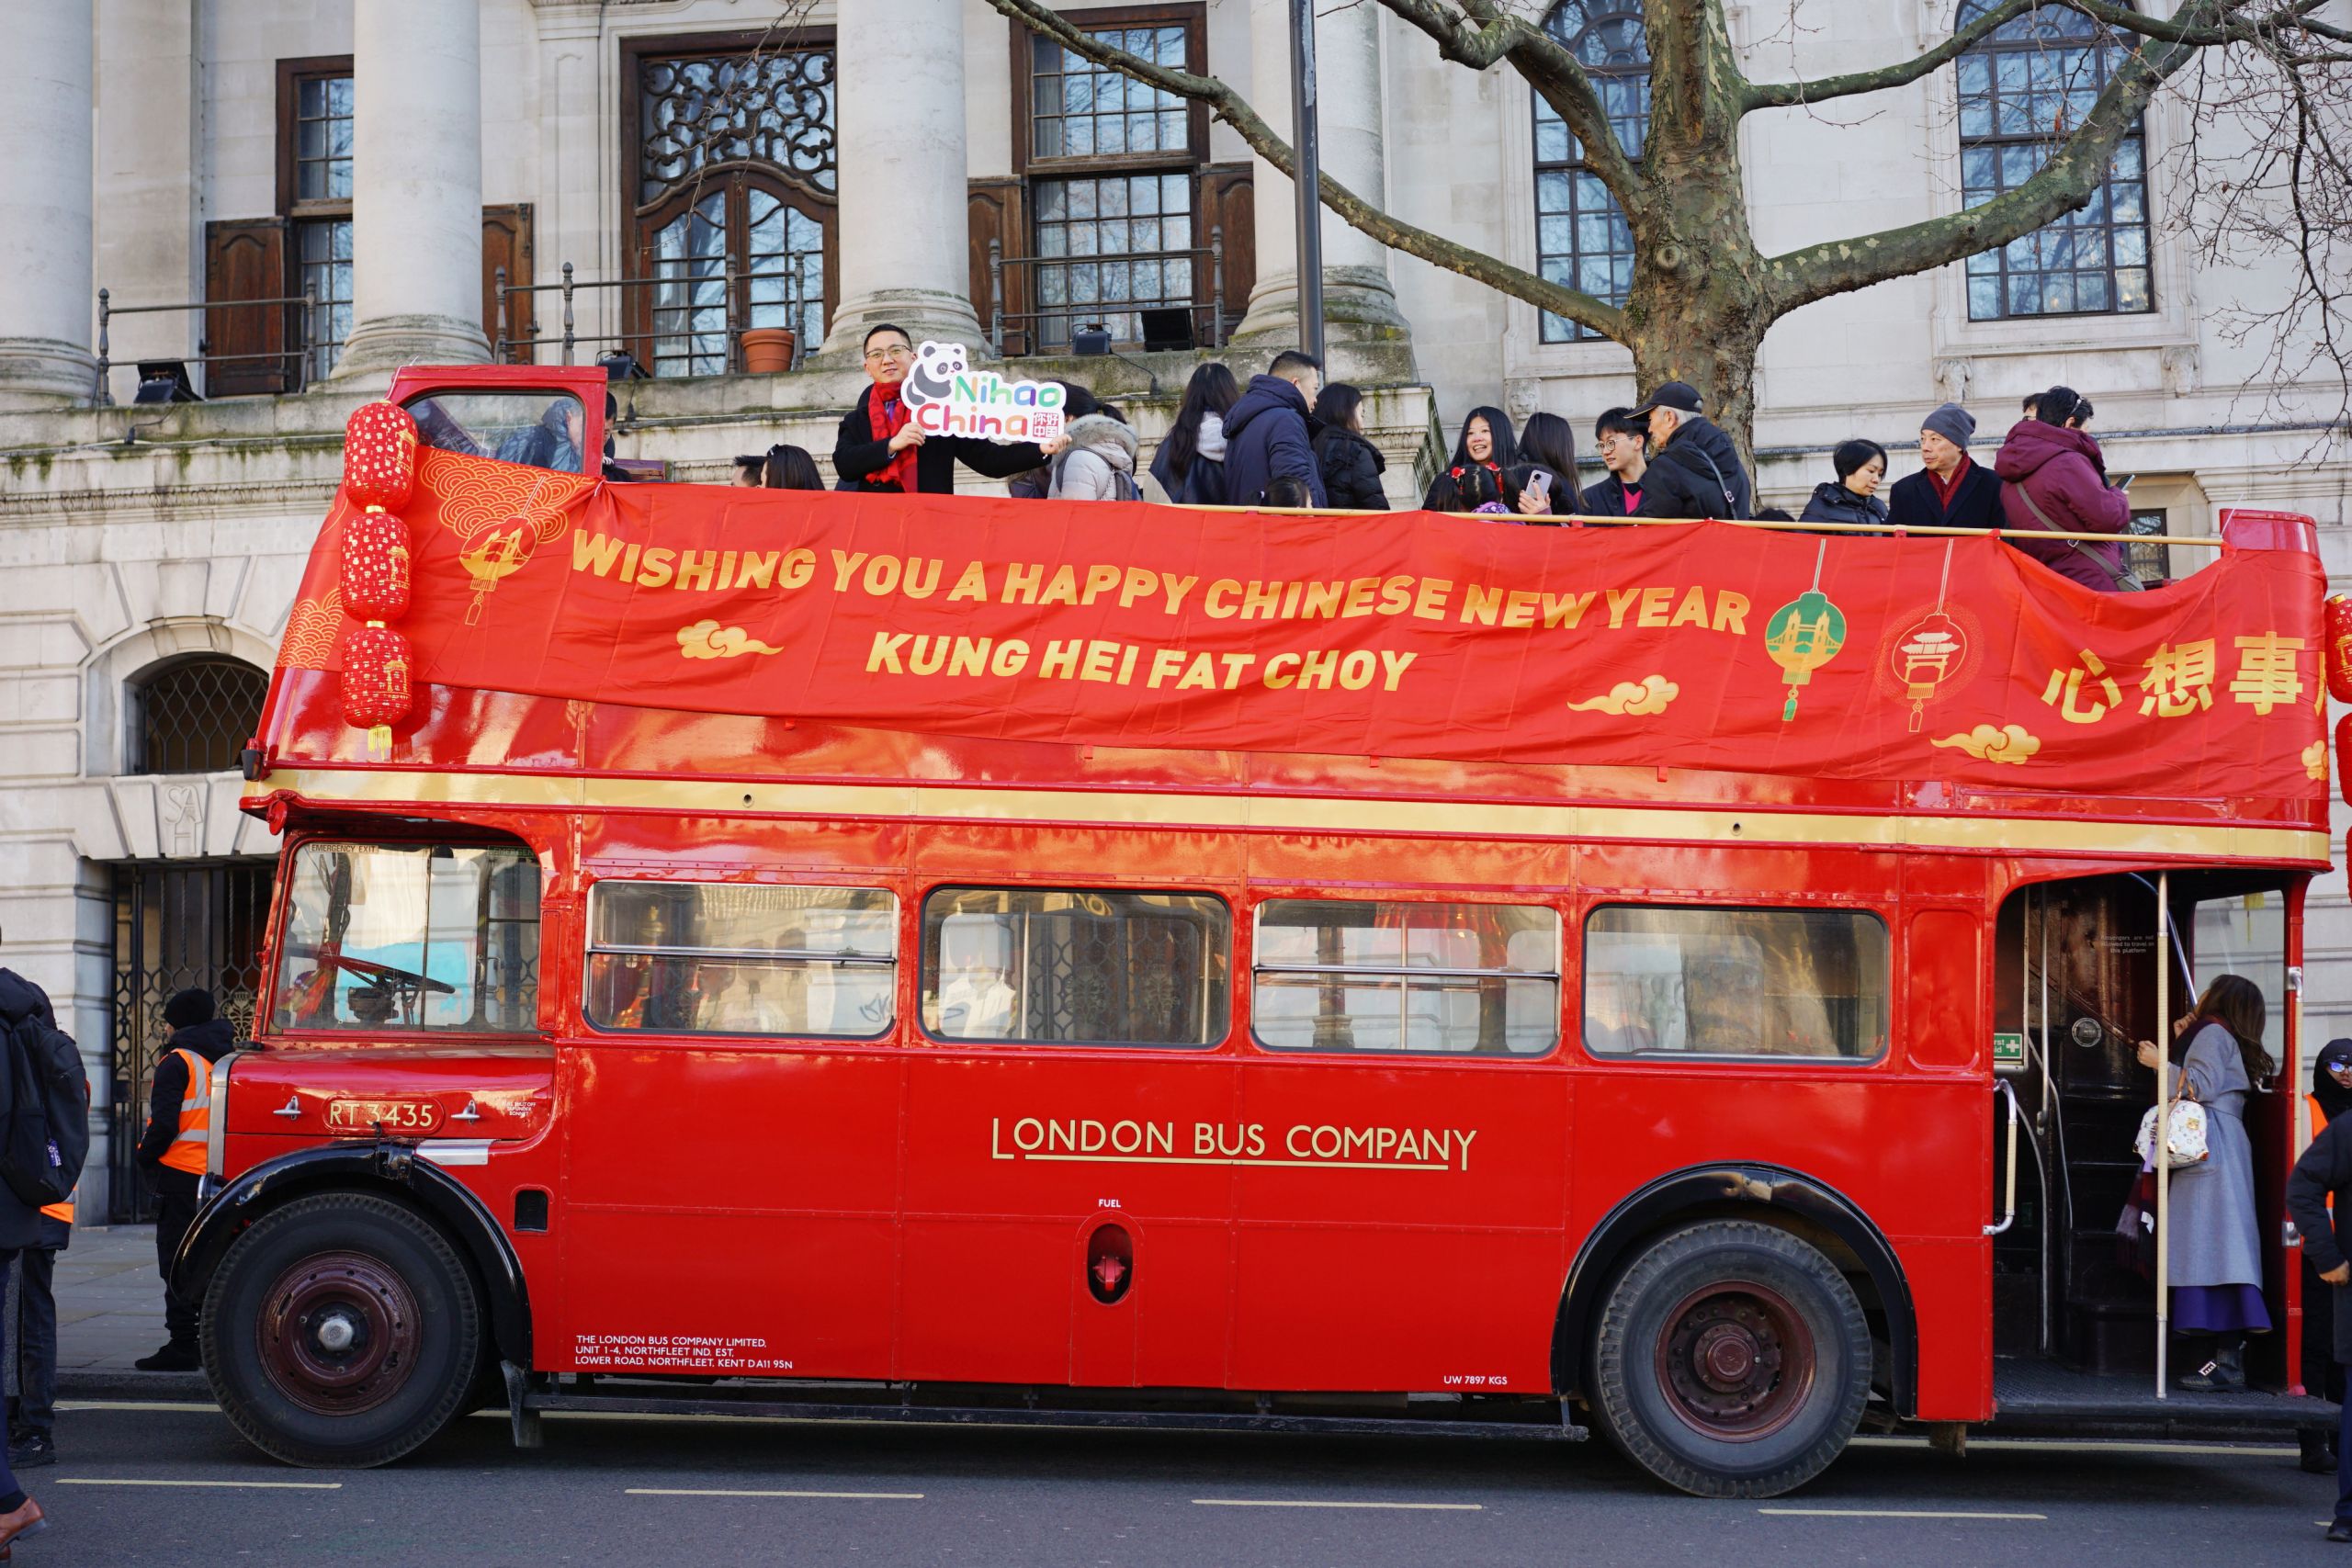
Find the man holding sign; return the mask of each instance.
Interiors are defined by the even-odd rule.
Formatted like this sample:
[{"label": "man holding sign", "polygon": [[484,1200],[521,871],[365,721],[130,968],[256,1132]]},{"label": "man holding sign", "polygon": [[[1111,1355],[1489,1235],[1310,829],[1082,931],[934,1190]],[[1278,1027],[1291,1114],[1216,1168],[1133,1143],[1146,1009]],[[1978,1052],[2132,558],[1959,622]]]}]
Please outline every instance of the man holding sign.
[{"label": "man holding sign", "polygon": [[864,367],[873,385],[841,421],[834,455],[838,490],[891,493],[953,494],[957,461],[989,478],[1006,479],[1042,466],[1067,443],[1059,434],[1044,443],[1000,441],[959,435],[928,434],[916,421],[914,403],[906,397],[905,380],[917,357],[913,343],[904,330],[884,322],[870,329],[864,342]]}]

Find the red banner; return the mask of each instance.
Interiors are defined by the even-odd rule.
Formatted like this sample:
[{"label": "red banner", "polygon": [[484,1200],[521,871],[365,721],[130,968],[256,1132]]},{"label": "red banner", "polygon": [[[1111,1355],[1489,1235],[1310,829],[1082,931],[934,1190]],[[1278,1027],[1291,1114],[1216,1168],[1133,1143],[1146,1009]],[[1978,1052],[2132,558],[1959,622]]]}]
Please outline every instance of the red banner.
[{"label": "red banner", "polygon": [[[964,736],[1112,745],[1678,767],[1822,777],[1956,781],[1990,788],[2308,799],[2325,792],[2318,561],[2297,550],[2233,550],[2173,586],[2138,595],[2086,591],[1989,538],[1829,537],[1727,526],[1526,527],[1424,513],[1318,519],[1159,507],[605,484],[427,451],[407,513],[416,555],[409,636],[417,682],[662,708],[778,716]],[[311,560],[280,663],[333,670],[350,626],[336,600],[339,537],[350,508],[339,502]]]}]

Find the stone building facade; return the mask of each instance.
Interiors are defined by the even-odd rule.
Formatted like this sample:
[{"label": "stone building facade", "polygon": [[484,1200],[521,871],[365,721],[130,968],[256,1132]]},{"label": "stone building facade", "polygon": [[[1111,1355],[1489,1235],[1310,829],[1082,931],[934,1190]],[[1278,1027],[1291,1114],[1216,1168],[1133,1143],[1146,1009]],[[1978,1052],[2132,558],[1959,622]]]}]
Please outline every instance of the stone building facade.
[{"label": "stone building facade", "polygon": [[[233,758],[338,467],[341,421],[402,362],[587,358],[621,347],[656,373],[621,390],[620,456],[666,461],[673,479],[721,480],[733,455],[791,440],[827,457],[835,416],[861,386],[855,343],[873,321],[983,344],[1117,397],[1150,443],[1193,365],[1222,354],[1245,373],[1295,334],[1296,251],[1289,184],[1204,114],[1125,85],[1015,30],[982,0],[42,0],[6,6],[17,71],[0,113],[0,959],[47,985],[90,1059],[102,1138],[133,1128],[169,987],[202,982],[248,1008],[270,835],[237,812]],[[1848,434],[1882,439],[1904,473],[1920,414],[1948,398],[1973,403],[1990,443],[2029,390],[2064,381],[2095,397],[2102,436],[2152,530],[2209,533],[2218,504],[2258,502],[2315,513],[2342,572],[2352,466],[2333,418],[2340,386],[2272,382],[2259,342],[2233,339],[2230,312],[2281,295],[2285,262],[2205,263],[2175,229],[2170,163],[2187,141],[2186,110],[2156,108],[2091,214],[2052,239],[1807,307],[1767,339],[1757,400],[1764,499],[1795,506]],[[1466,72],[1367,0],[1318,7],[1325,166],[1409,221],[1592,288],[1622,288],[1627,243],[1562,131],[1509,71]],[[1335,376],[1363,384],[1394,501],[1408,502],[1472,405],[1591,417],[1634,397],[1628,355],[1448,272],[1390,254],[1327,214],[1323,236]],[[2059,30],[1867,103],[1752,116],[1744,132],[1755,235],[1768,252],[1919,220],[1983,197],[2018,167],[1989,115],[2056,58],[2095,73],[2098,49]],[[1752,76],[1815,75],[1911,53],[1951,28],[1957,0],[1758,0],[1728,7]],[[1141,53],[1224,76],[1288,130],[1285,0],[1063,6]],[[1545,14],[1600,74],[1630,139],[1645,113],[1635,0],[1563,0]],[[2321,1039],[2352,1017],[2352,921],[2332,876],[2312,932],[2310,1021]],[[798,338],[790,373],[744,374],[741,332],[785,328]],[[202,402],[134,403],[141,364],[183,367]],[[93,1159],[90,1213],[126,1208],[120,1160]],[[1102,321],[1120,355],[1071,358],[1074,333]]]}]

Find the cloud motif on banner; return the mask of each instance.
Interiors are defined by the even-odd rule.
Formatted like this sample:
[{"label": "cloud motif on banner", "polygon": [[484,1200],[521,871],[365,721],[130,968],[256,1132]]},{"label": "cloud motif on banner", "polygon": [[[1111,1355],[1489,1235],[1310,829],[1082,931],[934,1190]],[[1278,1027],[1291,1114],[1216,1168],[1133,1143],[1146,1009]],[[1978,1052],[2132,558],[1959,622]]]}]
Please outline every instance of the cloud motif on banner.
[{"label": "cloud motif on banner", "polygon": [[1654,672],[1639,682],[1617,682],[1607,694],[1566,705],[1570,711],[1595,711],[1615,716],[1634,716],[1661,714],[1679,694],[1679,685]]},{"label": "cloud motif on banner", "polygon": [[1988,762],[2021,765],[2041,750],[2041,742],[2017,723],[1997,727],[1981,723],[1966,733],[1930,741],[1937,748],[1958,748],[1975,759]]},{"label": "cloud motif on banner", "polygon": [[677,637],[684,657],[695,660],[723,660],[752,653],[769,655],[779,653],[784,649],[753,640],[741,626],[723,626],[715,619],[705,619],[678,629]]}]

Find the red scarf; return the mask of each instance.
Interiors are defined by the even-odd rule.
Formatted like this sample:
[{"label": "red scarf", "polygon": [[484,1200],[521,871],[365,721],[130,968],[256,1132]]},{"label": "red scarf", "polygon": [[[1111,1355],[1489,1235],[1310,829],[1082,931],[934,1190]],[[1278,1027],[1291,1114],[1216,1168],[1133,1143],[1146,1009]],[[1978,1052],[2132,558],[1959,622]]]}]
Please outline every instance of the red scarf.
[{"label": "red scarf", "polygon": [[1930,469],[1927,471],[1942,509],[1948,513],[1960,484],[1970,470],[1971,461],[1963,451],[1948,478]]},{"label": "red scarf", "polygon": [[[867,402],[869,423],[876,439],[886,442],[895,437],[910,422],[910,412],[902,396],[903,385],[876,383],[870,386]],[[867,485],[888,487],[910,494],[918,491],[918,446],[910,445],[894,454],[887,464],[867,477]]]}]

